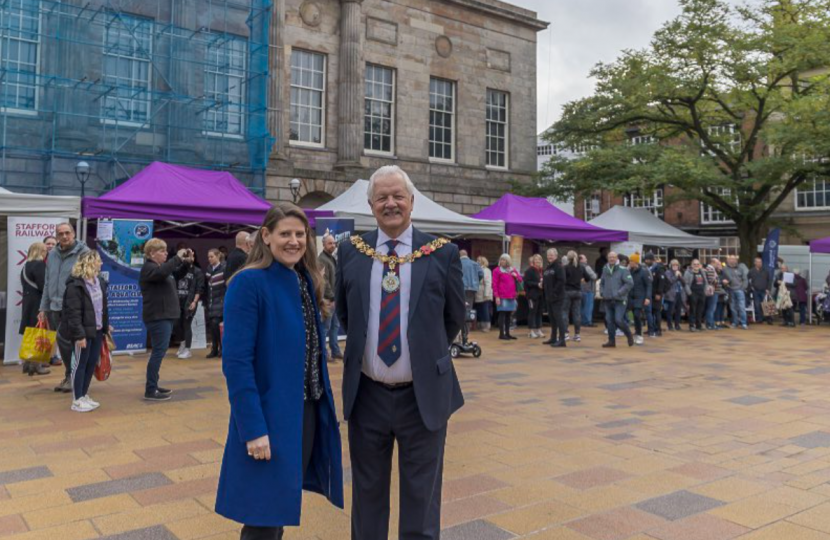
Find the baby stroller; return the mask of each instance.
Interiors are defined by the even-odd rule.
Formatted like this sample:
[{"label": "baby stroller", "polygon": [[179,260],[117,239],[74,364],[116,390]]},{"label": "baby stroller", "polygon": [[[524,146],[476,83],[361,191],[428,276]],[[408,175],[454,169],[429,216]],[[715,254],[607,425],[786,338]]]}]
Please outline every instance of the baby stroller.
[{"label": "baby stroller", "polygon": [[814,315],[816,318],[816,324],[821,324],[824,322],[830,322],[830,287],[825,287],[822,292],[817,294],[813,303]]},{"label": "baby stroller", "polygon": [[465,302],[466,314],[465,323],[460,333],[461,341],[453,342],[450,348],[450,354],[452,358],[456,358],[461,354],[471,354],[476,358],[481,356],[482,350],[476,342],[469,341],[470,324],[476,320],[476,310],[467,302]]}]

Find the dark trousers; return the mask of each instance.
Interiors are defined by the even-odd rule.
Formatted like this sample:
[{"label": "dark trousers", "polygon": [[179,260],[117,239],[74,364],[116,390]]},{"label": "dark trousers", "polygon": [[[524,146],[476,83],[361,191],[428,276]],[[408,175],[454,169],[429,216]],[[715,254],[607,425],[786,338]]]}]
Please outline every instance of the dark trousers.
[{"label": "dark trousers", "polygon": [[[71,380],[72,372],[72,361],[73,345],[72,341],[65,338],[58,331],[56,338],[58,350],[65,369],[65,377]],[[47,318],[50,329],[57,331],[60,326],[62,312],[58,311],[47,311]]]},{"label": "dark trousers", "polygon": [[652,303],[649,319],[649,333],[662,333],[662,318],[663,302],[662,297],[659,299],[655,298]]},{"label": "dark trousers", "polygon": [[612,300],[603,300],[606,318],[606,324],[608,331],[608,339],[609,343],[615,344],[616,332],[618,327],[622,331],[629,340],[632,336],[626,317],[627,310],[623,302]]},{"label": "dark trousers", "polygon": [[635,331],[636,336],[643,336],[643,325],[644,307],[633,307],[632,309]]},{"label": "dark trousers", "polygon": [[797,307],[799,311],[799,324],[803,325],[806,324],[808,319],[807,314],[807,302],[797,302]]},{"label": "dark trousers", "polygon": [[532,330],[541,330],[542,326],[543,304],[542,298],[537,296],[532,297],[528,296],[528,328]]},{"label": "dark trousers", "polygon": [[767,292],[766,290],[753,289],[752,293],[752,297],[754,310],[754,319],[756,323],[769,319],[768,317],[764,317],[763,313],[762,304],[764,302]]},{"label": "dark trousers", "polygon": [[169,345],[172,333],[173,325],[176,319],[163,319],[145,323],[150,336],[151,348],[151,352],[147,367],[145,391],[146,394],[151,394],[158,389],[160,367]]},{"label": "dark trousers", "polygon": [[666,318],[668,327],[677,329],[680,327],[682,311],[682,300],[680,294],[678,294],[675,301],[671,302],[666,302]]},{"label": "dark trousers", "polygon": [[222,318],[212,317],[208,319],[208,327],[212,343],[211,348],[211,354],[220,354],[221,350],[221,336],[220,323],[222,322]]},{"label": "dark trousers", "polygon": [[397,441],[398,449],[400,485],[399,540],[437,540],[440,536],[441,497],[446,426],[437,431],[429,431],[423,424],[412,386],[396,389],[389,389],[361,374],[360,385],[348,427],[353,483],[351,539],[356,540],[387,540],[390,514],[390,489],[393,449]]},{"label": "dark trousers", "polygon": [[513,312],[503,311],[497,312],[499,329],[499,333],[500,337],[510,335],[510,324],[511,326]]},{"label": "dark trousers", "polygon": [[564,323],[567,331],[567,329],[569,322],[573,322],[576,335],[580,334],[581,324],[582,290],[578,291],[567,291],[565,297],[563,307],[563,313]]},{"label": "dark trousers", "polygon": [[[317,427],[317,413],[318,401],[305,401],[304,406],[302,444],[302,468],[304,476],[308,467],[312,455],[313,445]],[[284,533],[284,527],[264,527],[243,525],[240,536],[240,540],[282,540]],[[271,459],[276,459],[273,455]]]},{"label": "dark trousers", "polygon": [[74,345],[75,353],[75,358],[72,364],[71,378],[74,398],[76,400],[88,394],[89,388],[100,356],[103,340],[103,331],[98,329],[94,339],[86,339],[87,346],[82,349],[76,346],[77,342]]},{"label": "dark trousers", "polygon": [[559,341],[564,342],[568,326],[565,320],[564,313],[564,300],[559,300],[554,302],[547,302],[547,309],[551,327],[551,335],[550,339],[554,343]]},{"label": "dark trousers", "polygon": [[180,338],[188,349],[192,346],[192,323],[195,313],[189,310],[189,304],[183,301],[180,305],[180,317],[178,321],[178,330]]},{"label": "dark trousers", "polygon": [[698,329],[698,330],[702,328],[703,321],[705,313],[706,297],[704,293],[692,293],[689,299],[690,308],[689,311],[689,326]]}]

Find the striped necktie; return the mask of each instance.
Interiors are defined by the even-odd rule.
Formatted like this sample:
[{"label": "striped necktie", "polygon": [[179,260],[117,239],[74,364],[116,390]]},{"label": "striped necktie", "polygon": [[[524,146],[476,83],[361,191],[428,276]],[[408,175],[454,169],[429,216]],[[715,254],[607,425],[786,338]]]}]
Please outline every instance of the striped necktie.
[{"label": "striped necktie", "polygon": [[[378,355],[389,368],[400,358],[401,350],[400,321],[400,284],[395,291],[389,292],[382,287],[380,322],[378,333]],[[382,279],[389,273],[394,274],[400,278],[400,266],[395,264],[394,271],[390,269],[389,264],[385,262]],[[395,247],[399,243],[395,240],[389,240],[386,244],[389,248],[387,255],[396,256]]]}]

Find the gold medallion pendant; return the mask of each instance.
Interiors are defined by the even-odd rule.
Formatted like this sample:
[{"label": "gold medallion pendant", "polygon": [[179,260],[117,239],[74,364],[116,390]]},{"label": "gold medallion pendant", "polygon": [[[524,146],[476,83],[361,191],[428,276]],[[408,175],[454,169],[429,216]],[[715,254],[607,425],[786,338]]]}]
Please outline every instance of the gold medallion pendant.
[{"label": "gold medallion pendant", "polygon": [[395,292],[399,290],[400,284],[400,280],[396,274],[392,272],[388,272],[385,276],[382,281],[382,286],[385,291],[390,294]]}]

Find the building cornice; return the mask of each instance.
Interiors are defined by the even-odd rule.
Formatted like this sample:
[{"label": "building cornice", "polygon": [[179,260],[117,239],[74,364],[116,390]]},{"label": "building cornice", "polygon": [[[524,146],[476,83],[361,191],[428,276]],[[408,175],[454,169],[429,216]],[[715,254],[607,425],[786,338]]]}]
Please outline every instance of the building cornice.
[{"label": "building cornice", "polygon": [[460,6],[511,21],[518,24],[532,28],[538,32],[547,29],[550,23],[538,19],[535,12],[514,6],[503,2],[491,0],[442,0],[447,3]]}]

